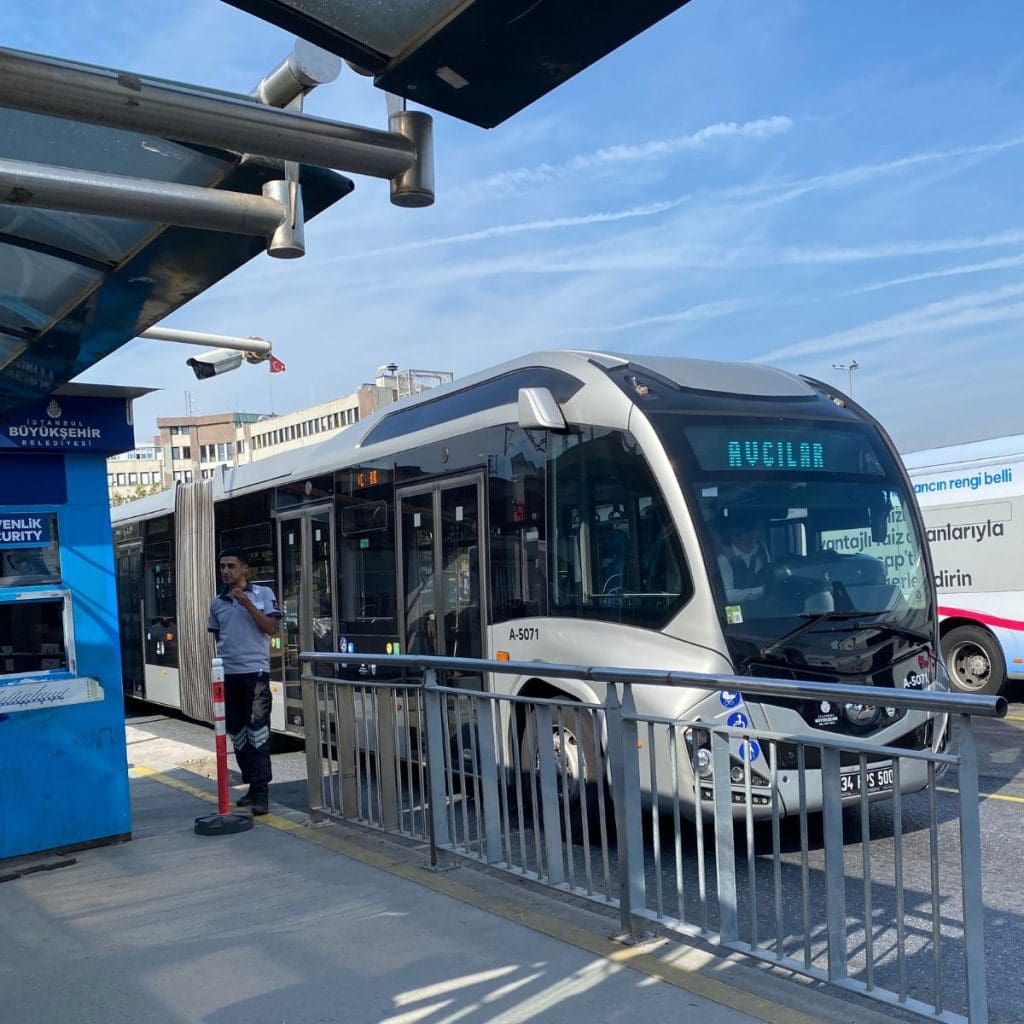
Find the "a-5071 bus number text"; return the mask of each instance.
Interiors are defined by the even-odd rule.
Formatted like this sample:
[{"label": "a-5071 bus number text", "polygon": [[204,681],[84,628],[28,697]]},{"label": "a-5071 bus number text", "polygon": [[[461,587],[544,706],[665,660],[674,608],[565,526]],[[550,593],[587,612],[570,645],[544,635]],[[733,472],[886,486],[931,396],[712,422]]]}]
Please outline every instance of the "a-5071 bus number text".
[{"label": "a-5071 bus number text", "polygon": [[539,627],[514,627],[510,629],[509,640],[514,640],[527,641],[539,639]]}]

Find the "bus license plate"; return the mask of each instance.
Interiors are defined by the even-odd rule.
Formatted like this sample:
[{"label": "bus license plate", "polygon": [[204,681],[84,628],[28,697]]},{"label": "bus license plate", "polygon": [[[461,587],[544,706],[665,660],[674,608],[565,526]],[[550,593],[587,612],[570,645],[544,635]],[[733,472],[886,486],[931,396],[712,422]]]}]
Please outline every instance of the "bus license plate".
[{"label": "bus license plate", "polygon": [[894,771],[892,763],[867,768],[866,772],[862,773],[859,768],[855,769],[845,770],[840,774],[840,789],[843,797],[860,795],[865,779],[867,792],[871,793],[887,791],[892,789],[894,784]]}]

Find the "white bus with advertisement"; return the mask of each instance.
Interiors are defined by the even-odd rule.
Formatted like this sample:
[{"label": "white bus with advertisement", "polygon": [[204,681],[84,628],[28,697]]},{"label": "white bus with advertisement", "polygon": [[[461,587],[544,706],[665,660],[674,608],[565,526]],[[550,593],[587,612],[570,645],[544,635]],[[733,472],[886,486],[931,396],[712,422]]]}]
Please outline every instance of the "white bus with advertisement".
[{"label": "white bus with advertisement", "polygon": [[1000,694],[1009,680],[1024,679],[1024,434],[908,453],[903,457],[923,514],[939,598],[941,648],[954,687],[967,693]]}]

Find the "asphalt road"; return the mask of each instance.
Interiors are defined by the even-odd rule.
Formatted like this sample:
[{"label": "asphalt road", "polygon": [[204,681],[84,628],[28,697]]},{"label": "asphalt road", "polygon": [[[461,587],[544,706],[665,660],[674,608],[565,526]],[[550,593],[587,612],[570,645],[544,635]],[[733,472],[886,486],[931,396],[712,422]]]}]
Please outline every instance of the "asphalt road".
[{"label": "asphalt road", "polygon": [[[964,1011],[957,778],[953,772],[940,780],[936,796],[940,931],[939,958],[934,957],[931,839],[927,793],[903,797],[902,886],[896,884],[896,841],[891,801],[874,802],[871,809],[871,924],[875,984],[932,999],[936,974],[940,978],[946,1007]],[[979,749],[986,960],[990,1021],[1010,1024],[1023,1018],[1019,961],[1024,941],[1024,896],[1021,892],[1024,796],[1024,686],[1012,692],[1007,720],[979,720],[974,724]],[[786,954],[803,957],[804,891],[799,826],[795,821],[782,824],[780,871],[774,872],[771,827],[757,828],[754,857],[748,860],[741,830],[737,834],[738,913],[741,937],[767,948],[775,948],[780,914]],[[679,917],[677,879],[682,879],[684,917],[700,926],[705,906],[713,926],[717,918],[714,854],[710,840],[704,847],[704,870],[708,881],[704,901],[698,883],[698,845],[693,827],[684,823],[679,833],[680,861],[675,863],[676,836],[672,821],[662,819],[657,848],[649,831],[645,871],[649,908],[667,918]],[[844,821],[849,967],[850,976],[865,978],[865,903],[859,814],[847,810]],[[819,819],[810,818],[808,864],[809,953],[814,966],[825,966],[823,838]],[[305,754],[299,742],[275,737],[272,800],[300,810],[307,807]],[[129,721],[145,722],[145,729],[170,739],[213,749],[211,729],[144,705],[129,709]],[[591,888],[599,895],[606,886],[605,860],[599,848],[591,848],[589,876],[582,846],[576,845],[567,864],[577,888]],[[528,861],[535,866],[538,840],[530,826],[520,831],[513,815],[507,850],[527,852]],[[615,893],[618,865],[614,841],[607,852],[607,876]],[[906,958],[896,956],[897,920],[901,920]],[[475,807],[466,803],[470,842],[474,837]],[[461,806],[453,819],[458,827]]]}]

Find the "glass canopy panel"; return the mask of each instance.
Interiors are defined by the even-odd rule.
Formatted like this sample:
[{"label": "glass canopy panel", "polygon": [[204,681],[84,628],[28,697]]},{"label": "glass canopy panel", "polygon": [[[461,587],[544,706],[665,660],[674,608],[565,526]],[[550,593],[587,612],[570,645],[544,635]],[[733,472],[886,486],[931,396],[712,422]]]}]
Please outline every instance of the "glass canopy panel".
[{"label": "glass canopy panel", "polygon": [[[224,166],[223,159],[158,138],[8,109],[0,109],[0,157],[61,167],[192,185],[205,185],[213,181]],[[110,263],[120,261],[152,233],[156,225],[145,222],[5,205],[0,206],[0,235],[12,236],[71,254]]]},{"label": "glass canopy panel", "polygon": [[19,338],[10,336],[0,332],[0,370],[4,367],[12,360],[22,353],[27,346],[26,342]]},{"label": "glass canopy panel", "polygon": [[374,76],[377,87],[482,127],[494,127],[687,3],[687,0],[644,0],[639,4],[614,0],[362,0],[224,0],[338,55]]},{"label": "glass canopy panel", "polygon": [[[0,207],[0,416],[38,401],[266,249],[265,238],[168,225],[163,222],[81,214],[30,207],[24,201],[30,196],[7,195]],[[152,136],[0,107],[0,159],[163,182],[217,189],[248,195],[260,195],[266,182],[280,176],[280,167],[271,162],[245,161],[237,153],[195,148]],[[352,191],[352,181],[334,171],[303,165],[298,173],[307,221]],[[213,91],[171,83],[162,83],[205,96]],[[76,65],[30,55],[44,63]]]},{"label": "glass canopy panel", "polygon": [[31,325],[36,333],[48,324],[72,302],[97,286],[103,278],[100,272],[44,253],[27,250],[11,244],[0,244],[0,326],[8,330]]},{"label": "glass canopy panel", "polygon": [[0,328],[14,334],[25,336],[31,336],[38,332],[45,323],[45,316],[37,309],[17,299],[0,300]]},{"label": "glass canopy panel", "polygon": [[289,0],[286,5],[301,15],[335,31],[340,32],[381,53],[394,56],[407,48],[465,4],[465,0]]}]

